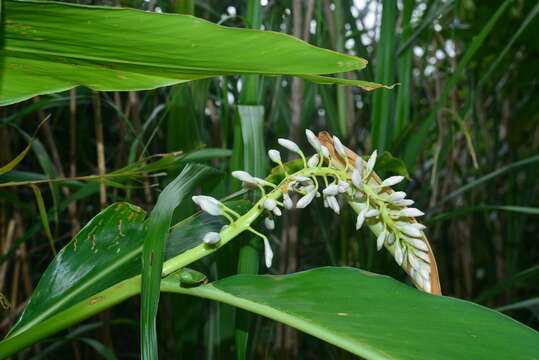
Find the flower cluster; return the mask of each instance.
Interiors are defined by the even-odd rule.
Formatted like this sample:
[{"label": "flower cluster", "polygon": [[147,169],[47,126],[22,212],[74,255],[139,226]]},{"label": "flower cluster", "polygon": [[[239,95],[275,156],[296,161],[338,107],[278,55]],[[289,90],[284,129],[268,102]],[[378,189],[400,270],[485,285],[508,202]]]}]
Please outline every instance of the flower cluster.
[{"label": "flower cluster", "polygon": [[[222,215],[230,220],[230,227],[241,226],[264,239],[265,264],[270,268],[273,254],[267,237],[253,229],[250,225],[258,215],[265,214],[264,225],[269,231],[275,228],[275,218],[282,215],[282,209],[305,208],[316,198],[321,197],[325,206],[339,215],[343,203],[348,203],[357,213],[356,230],[366,225],[376,234],[378,251],[383,247],[392,253],[397,263],[407,271],[417,286],[427,292],[431,292],[431,281],[430,250],[423,233],[425,226],[416,222],[414,218],[424,214],[420,210],[410,207],[413,203],[402,191],[395,192],[390,188],[405,179],[401,176],[393,176],[381,181],[373,171],[378,157],[375,150],[366,162],[358,156],[352,160],[344,146],[338,138],[333,136],[331,143],[324,146],[311,130],[306,130],[307,140],[317,153],[307,159],[298,145],[287,139],[279,139],[278,143],[286,149],[299,155],[303,162],[303,168],[290,175],[282,161],[280,151],[273,149],[268,151],[269,158],[284,170],[285,178],[277,185],[260,178],[255,177],[244,171],[235,171],[231,174],[241,181],[246,188],[259,188],[262,197],[253,208],[254,213],[242,217],[217,200],[206,196],[196,196],[192,199],[205,211],[212,215]],[[203,241],[213,247],[223,239],[223,229],[220,233],[212,232],[205,235]],[[296,193],[301,196],[294,206],[291,193]]]}]

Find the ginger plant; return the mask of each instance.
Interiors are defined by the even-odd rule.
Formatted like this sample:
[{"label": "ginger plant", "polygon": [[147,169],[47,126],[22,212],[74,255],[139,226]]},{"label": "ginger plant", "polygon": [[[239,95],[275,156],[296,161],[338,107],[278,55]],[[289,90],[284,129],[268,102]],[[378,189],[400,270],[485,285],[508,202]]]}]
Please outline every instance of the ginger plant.
[{"label": "ginger plant", "polygon": [[[274,149],[268,151],[268,157],[281,168],[285,176],[278,184],[251,175],[244,171],[234,171],[232,175],[243,182],[244,187],[259,189],[261,197],[248,212],[242,216],[214,198],[202,195],[193,197],[193,201],[204,211],[212,215],[226,217],[230,222],[218,232],[208,232],[202,241],[213,250],[225,244],[243,231],[249,231],[263,239],[265,264],[270,268],[273,257],[273,251],[267,236],[254,229],[251,225],[260,216],[265,216],[264,223],[267,230],[273,230],[275,226],[275,218],[281,216],[284,210],[295,208],[304,208],[320,197],[326,207],[332,209],[336,214],[340,214],[341,207],[347,204],[357,213],[356,230],[366,226],[376,235],[377,249],[380,250],[384,247],[392,254],[396,261],[410,276],[416,287],[426,292],[440,294],[440,287],[434,255],[424,234],[425,227],[414,219],[425,214],[412,206],[414,201],[406,198],[406,193],[400,191],[394,192],[391,187],[401,182],[405,177],[395,175],[381,181],[374,171],[378,153],[374,151],[366,161],[345,147],[338,138],[322,131],[318,138],[311,130],[306,130],[307,140],[316,152],[308,158],[297,144],[287,139],[278,139],[279,144],[286,149],[299,155],[302,162],[302,168],[292,173],[284,166],[279,151]],[[301,196],[295,205],[290,194],[295,192]]]}]

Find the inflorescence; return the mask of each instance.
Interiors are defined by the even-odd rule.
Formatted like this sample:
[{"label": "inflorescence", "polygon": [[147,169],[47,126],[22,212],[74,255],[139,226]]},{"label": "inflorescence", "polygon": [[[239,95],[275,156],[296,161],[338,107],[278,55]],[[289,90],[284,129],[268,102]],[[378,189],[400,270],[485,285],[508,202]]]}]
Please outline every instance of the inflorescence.
[{"label": "inflorescence", "polygon": [[340,159],[334,158],[327,147],[322,144],[312,131],[306,130],[307,140],[317,153],[307,159],[297,144],[287,139],[279,139],[278,143],[286,149],[299,155],[303,163],[303,168],[289,175],[281,159],[280,151],[273,149],[268,151],[269,158],[280,166],[286,177],[277,185],[260,178],[255,177],[244,171],[235,171],[231,174],[242,182],[246,188],[259,188],[262,197],[255,205],[256,213],[242,216],[214,198],[207,196],[193,196],[193,201],[209,214],[217,216],[224,216],[231,222],[219,232],[208,232],[202,241],[210,246],[217,246],[224,240],[225,228],[237,226],[249,231],[261,237],[264,242],[266,267],[271,267],[273,253],[267,237],[250,226],[257,216],[265,214],[264,225],[269,231],[275,228],[275,217],[282,216],[282,209],[292,209],[294,205],[291,194],[296,193],[301,196],[294,206],[298,208],[306,208],[316,197],[322,197],[324,206],[339,214],[343,203],[348,203],[357,214],[356,227],[357,231],[366,224],[377,237],[377,249],[384,247],[393,255],[396,261],[412,278],[416,285],[427,292],[431,292],[431,271],[429,249],[423,233],[425,226],[412,219],[424,215],[420,210],[410,207],[414,202],[406,197],[406,193],[400,191],[394,192],[390,187],[401,182],[405,178],[401,176],[391,176],[380,183],[373,171],[377,158],[377,151],[372,152],[367,162],[358,157],[353,161],[347,156],[346,149],[338,138],[333,136],[333,146]]}]

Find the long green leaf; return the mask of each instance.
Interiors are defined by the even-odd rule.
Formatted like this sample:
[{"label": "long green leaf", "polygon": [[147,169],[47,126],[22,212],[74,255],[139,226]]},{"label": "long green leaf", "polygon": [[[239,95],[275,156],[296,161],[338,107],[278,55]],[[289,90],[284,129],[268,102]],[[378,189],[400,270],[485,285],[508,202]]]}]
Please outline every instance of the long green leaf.
[{"label": "long green leaf", "polygon": [[192,192],[201,179],[208,175],[211,169],[202,165],[188,164],[180,174],[169,184],[165,188],[159,197],[149,219],[148,227],[144,242],[142,262],[141,330],[141,347],[142,359],[158,359],[156,320],[160,291],[161,276],[165,251],[165,243],[171,223],[174,211],[187,195]]},{"label": "long green leaf", "polygon": [[260,314],[299,329],[365,358],[380,360],[411,359],[451,360],[458,359],[490,360],[495,359],[533,359],[539,357],[539,333],[502,314],[472,303],[449,297],[431,295],[418,291],[391,278],[352,268],[340,268],[326,267],[288,275],[263,276],[257,275],[238,275],[186,291],[180,287],[177,277],[172,276],[163,281],[162,290],[190,294],[224,302]]},{"label": "long green leaf", "polygon": [[[230,28],[216,25],[201,19],[185,15],[160,14],[120,8],[85,6],[62,3],[35,1],[18,1],[8,0],[6,6],[5,49],[2,54],[3,62],[3,81],[0,85],[0,106],[24,100],[36,95],[62,91],[81,85],[97,90],[132,90],[151,89],[192,80],[223,75],[248,74],[279,75],[283,74],[309,77],[313,74],[327,74],[360,69],[366,67],[366,60],[356,57],[318,48],[284,34],[254,30]],[[339,83],[339,79],[320,76],[319,80],[331,83]],[[48,21],[54,18],[63,20],[56,22]]]}]

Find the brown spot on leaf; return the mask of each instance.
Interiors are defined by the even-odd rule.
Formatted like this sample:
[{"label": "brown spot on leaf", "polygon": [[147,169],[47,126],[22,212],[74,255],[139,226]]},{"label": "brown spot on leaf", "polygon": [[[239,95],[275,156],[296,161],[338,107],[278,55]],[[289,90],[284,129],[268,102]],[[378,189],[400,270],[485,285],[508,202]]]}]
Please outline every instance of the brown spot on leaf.
[{"label": "brown spot on leaf", "polygon": [[104,298],[103,296],[99,296],[97,297],[96,297],[90,300],[90,305],[93,305],[105,299]]}]

